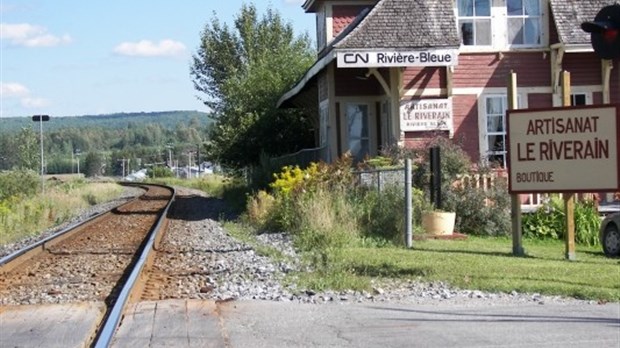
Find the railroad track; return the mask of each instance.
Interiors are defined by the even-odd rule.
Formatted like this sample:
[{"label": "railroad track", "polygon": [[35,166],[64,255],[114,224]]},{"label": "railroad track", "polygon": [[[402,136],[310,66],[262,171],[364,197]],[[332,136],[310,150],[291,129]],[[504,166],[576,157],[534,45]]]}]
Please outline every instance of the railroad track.
[{"label": "railroad track", "polygon": [[135,287],[141,271],[149,259],[149,255],[159,231],[165,225],[167,212],[174,198],[175,190],[168,187],[153,185],[139,185],[145,189],[145,193],[136,199],[89,220],[84,223],[35,244],[0,260],[0,305],[53,304],[79,302],[104,302],[108,309],[95,337],[95,347],[107,347],[122,316],[124,306],[134,293],[141,293]]}]

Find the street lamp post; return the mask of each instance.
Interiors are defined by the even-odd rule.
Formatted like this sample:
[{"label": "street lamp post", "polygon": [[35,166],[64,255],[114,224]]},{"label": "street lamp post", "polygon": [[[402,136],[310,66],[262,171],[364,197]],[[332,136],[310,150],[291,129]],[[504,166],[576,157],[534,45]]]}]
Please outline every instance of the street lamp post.
[{"label": "street lamp post", "polygon": [[42,193],[44,193],[44,155],[43,138],[42,134],[43,130],[42,126],[43,122],[48,121],[49,121],[50,117],[49,115],[36,115],[32,116],[32,121],[39,122],[40,134],[40,146],[41,168],[41,173],[40,171],[41,179],[41,185]]},{"label": "street lamp post", "polygon": [[76,175],[77,173],[79,177],[80,171],[80,160],[79,156],[81,155],[81,150],[79,149],[75,149],[75,155],[77,162],[77,170]]}]

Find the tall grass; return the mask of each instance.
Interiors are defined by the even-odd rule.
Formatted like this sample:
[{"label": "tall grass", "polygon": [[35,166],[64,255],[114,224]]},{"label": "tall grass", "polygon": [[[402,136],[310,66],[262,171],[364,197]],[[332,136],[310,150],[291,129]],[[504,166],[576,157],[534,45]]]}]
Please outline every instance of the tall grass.
[{"label": "tall grass", "polygon": [[47,188],[45,194],[38,194],[31,196],[12,196],[0,201],[0,244],[8,244],[29,236],[35,235],[46,229],[67,221],[78,213],[80,209],[116,198],[122,191],[121,187],[113,183],[95,183],[87,184],[83,182],[72,182],[52,186]]},{"label": "tall grass", "polygon": [[289,229],[294,236],[297,246],[303,250],[323,250],[334,247],[342,247],[351,243],[359,234],[357,223],[358,219],[355,213],[355,208],[345,194],[334,194],[334,192],[323,189],[319,189],[311,194],[302,196],[294,202],[292,209],[300,213],[294,215]]}]

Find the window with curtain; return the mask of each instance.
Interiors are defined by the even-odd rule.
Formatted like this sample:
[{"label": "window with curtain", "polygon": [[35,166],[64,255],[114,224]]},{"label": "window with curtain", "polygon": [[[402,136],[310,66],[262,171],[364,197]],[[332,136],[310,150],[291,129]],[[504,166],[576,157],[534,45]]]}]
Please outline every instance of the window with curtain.
[{"label": "window with curtain", "polygon": [[496,96],[489,96],[485,97],[486,134],[485,138],[486,144],[486,159],[489,163],[493,163],[505,167],[506,165],[506,143],[505,114],[507,107],[507,97],[504,95],[500,95]]},{"label": "window with curtain", "polygon": [[458,25],[463,45],[491,45],[491,0],[457,0],[458,12]]},{"label": "window with curtain", "polygon": [[508,44],[513,45],[541,45],[541,33],[542,21],[540,0],[506,0],[507,12]]}]

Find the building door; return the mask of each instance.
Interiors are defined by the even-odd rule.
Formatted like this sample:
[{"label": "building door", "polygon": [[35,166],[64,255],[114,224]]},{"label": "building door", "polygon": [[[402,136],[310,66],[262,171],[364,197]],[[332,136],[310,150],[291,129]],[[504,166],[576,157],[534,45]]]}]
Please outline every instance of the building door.
[{"label": "building door", "polygon": [[345,104],[346,125],[348,140],[348,147],[355,161],[358,162],[364,159],[364,157],[371,155],[370,150],[370,140],[369,121],[370,117],[369,112],[370,109],[368,104],[351,102]]}]

